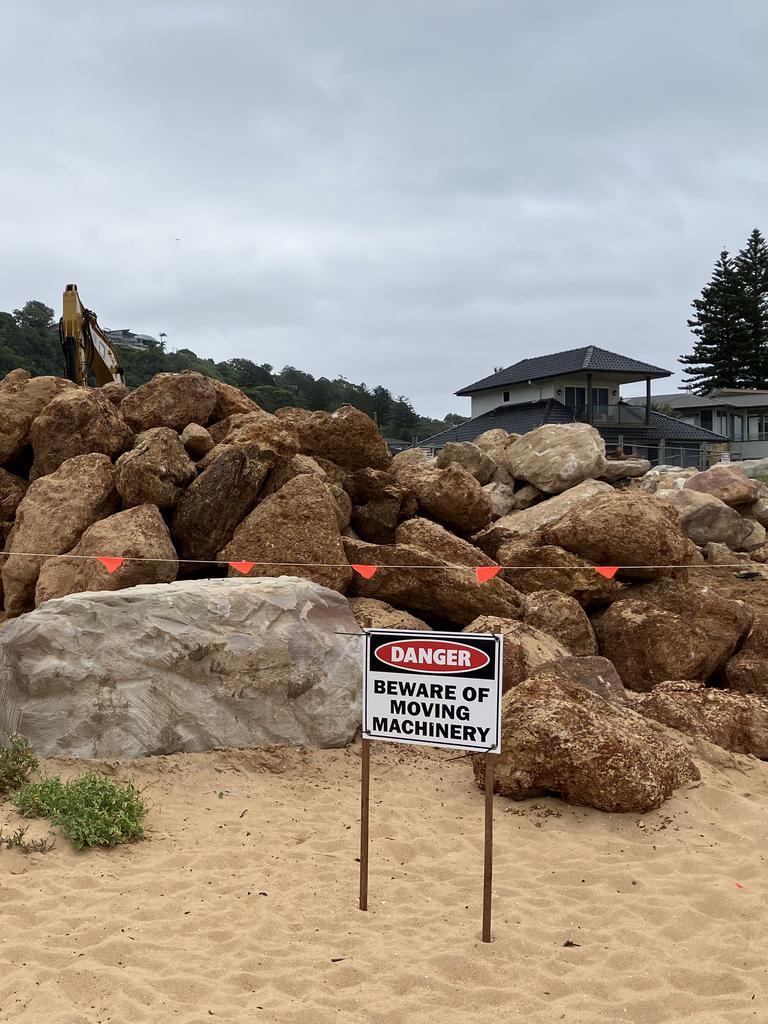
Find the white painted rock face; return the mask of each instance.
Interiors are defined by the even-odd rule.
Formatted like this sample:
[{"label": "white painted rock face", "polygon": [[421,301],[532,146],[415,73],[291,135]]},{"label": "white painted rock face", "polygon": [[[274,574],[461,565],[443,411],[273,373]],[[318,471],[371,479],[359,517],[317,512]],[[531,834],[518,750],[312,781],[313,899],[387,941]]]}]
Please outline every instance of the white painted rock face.
[{"label": "white painted rock face", "polygon": [[52,600],[0,629],[0,738],[17,731],[29,739],[37,756],[128,757],[223,747],[261,747],[277,744],[335,747],[351,742],[359,725],[363,646],[354,616],[342,595],[301,578],[221,579],[138,586],[123,591],[79,594]]}]

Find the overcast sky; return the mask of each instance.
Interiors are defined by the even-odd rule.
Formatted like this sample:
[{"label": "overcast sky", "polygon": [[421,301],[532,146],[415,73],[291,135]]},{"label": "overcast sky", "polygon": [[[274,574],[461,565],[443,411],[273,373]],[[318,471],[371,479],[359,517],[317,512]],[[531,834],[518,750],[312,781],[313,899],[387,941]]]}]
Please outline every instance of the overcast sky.
[{"label": "overcast sky", "polygon": [[36,297],[59,309],[63,284],[73,280],[104,326],[167,335],[169,347],[187,347],[218,360],[236,356],[379,385],[409,396],[421,413],[468,412],[469,400],[453,397],[455,389],[525,356],[593,344],[669,367],[691,343],[684,321],[722,246],[737,250],[755,225],[768,232],[768,74],[768,4],[763,0],[201,0],[62,3],[58,0],[4,0],[0,84],[2,147],[0,163],[1,310]]}]

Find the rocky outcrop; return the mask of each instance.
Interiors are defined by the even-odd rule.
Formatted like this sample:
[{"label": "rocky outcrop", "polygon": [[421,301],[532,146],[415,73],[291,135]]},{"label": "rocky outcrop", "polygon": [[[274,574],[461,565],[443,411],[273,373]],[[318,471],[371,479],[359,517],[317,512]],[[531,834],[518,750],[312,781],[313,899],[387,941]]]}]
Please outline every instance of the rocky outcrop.
[{"label": "rocky outcrop", "polygon": [[[167,527],[156,506],[145,504],[115,514],[94,524],[86,530],[77,545],[67,554],[46,560],[42,566],[36,586],[35,599],[36,607],[48,600],[82,592],[113,591],[144,584],[170,583],[177,578],[178,562]],[[123,564],[111,572],[97,560],[101,556],[125,558]]]},{"label": "rocky outcrop", "polygon": [[209,432],[199,424],[191,423],[186,426],[181,434],[181,441],[188,455],[196,462],[208,453],[214,446],[214,442]]},{"label": "rocky outcrop", "polygon": [[703,687],[703,684],[686,681],[668,681],[657,686],[649,694],[633,695],[632,707],[644,715],[690,736],[703,738],[725,749],[768,760],[768,701],[761,697]]},{"label": "rocky outcrop", "polygon": [[522,436],[506,448],[502,457],[502,463],[516,479],[526,480],[548,494],[559,494],[586,480],[600,477],[606,468],[605,443],[596,429],[588,424],[574,423],[570,424],[548,424],[537,428]]},{"label": "rocky outcrop", "polygon": [[[517,800],[557,793],[568,803],[590,806],[604,811],[642,813],[660,806],[677,788],[699,779],[699,772],[684,745],[666,736],[635,711],[604,699],[576,683],[542,671],[509,691],[502,700],[502,750],[495,767],[495,791]],[[478,786],[484,786],[485,756],[474,756],[473,765]]]},{"label": "rocky outcrop", "polygon": [[589,619],[577,600],[557,590],[545,590],[531,592],[526,596],[523,622],[554,638],[572,655],[585,657],[597,654],[597,642]]},{"label": "rocky outcrop", "polygon": [[216,392],[210,379],[194,371],[186,370],[179,373],[159,373],[145,384],[128,394],[121,404],[120,411],[124,419],[136,434],[155,427],[168,427],[180,433],[190,423],[205,424],[213,411],[217,398]]},{"label": "rocky outcrop", "polygon": [[30,432],[33,422],[53,399],[65,390],[78,391],[77,386],[73,382],[52,376],[31,377],[20,375],[15,371],[0,381],[0,466],[9,466],[22,456],[30,441]]},{"label": "rocky outcrop", "polygon": [[392,461],[390,452],[375,423],[363,412],[351,406],[344,406],[334,412],[310,412],[306,410],[288,408],[279,410],[277,415],[294,426],[298,434],[301,453],[313,456],[321,456],[349,470],[368,469],[387,469]]},{"label": "rocky outcrop", "polygon": [[454,463],[458,464],[478,480],[481,485],[488,484],[497,468],[496,462],[482,448],[470,442],[449,442],[441,450],[437,456],[435,464],[439,468],[447,468]]},{"label": "rocky outcrop", "polygon": [[[480,584],[471,568],[450,567],[446,561],[418,548],[403,544],[375,545],[345,537],[344,546],[350,564],[376,565],[380,567],[371,579],[364,579],[356,574],[349,590],[351,596],[369,597],[385,601],[397,607],[437,617],[450,624],[463,627],[480,615],[493,615],[505,618],[520,618],[523,608],[522,597],[502,580],[495,578]],[[427,566],[427,571],[420,569],[409,570],[409,566]],[[399,567],[390,571],[388,565]]]},{"label": "rocky outcrop", "polygon": [[464,631],[468,633],[489,633],[503,636],[503,656],[502,685],[503,693],[511,687],[519,685],[540,667],[568,656],[568,650],[554,638],[526,623],[503,617],[483,615],[470,622]]},{"label": "rocky outcrop", "polygon": [[476,567],[484,566],[488,567],[496,564],[478,548],[457,536],[438,524],[424,518],[418,517],[402,523],[396,530],[396,542],[427,551],[449,564]]},{"label": "rocky outcrop", "polygon": [[50,401],[32,423],[29,434],[34,454],[30,478],[34,479],[52,472],[68,459],[82,454],[101,453],[113,459],[133,445],[133,433],[111,401],[97,389],[78,388],[64,390]]},{"label": "rocky outcrop", "polygon": [[147,430],[138,435],[132,450],[120,456],[116,464],[116,485],[125,508],[148,504],[157,506],[160,510],[169,510],[175,507],[186,487],[196,476],[195,466],[189,457],[178,434],[169,428],[159,427]]},{"label": "rocky outcrop", "polygon": [[393,607],[385,602],[369,598],[353,597],[347,600],[358,625],[362,628],[391,629],[423,631],[430,631],[431,627],[425,622],[409,613]]},{"label": "rocky outcrop", "polygon": [[40,478],[30,485],[17,510],[15,524],[7,540],[6,548],[11,554],[4,560],[2,574],[6,614],[17,615],[33,607],[35,590],[41,559],[27,556],[24,552],[58,554],[71,550],[88,527],[98,520],[115,513],[119,506],[119,497],[115,485],[115,470],[108,457],[101,454],[88,454],[70,459],[52,473]]},{"label": "rocky outcrop", "polygon": [[226,747],[263,747],[275,744],[337,746],[351,742],[360,723],[362,644],[356,622],[343,597],[302,579],[277,579],[183,581],[164,587],[142,586],[115,593],[81,594],[50,601],[0,630],[0,734],[23,733],[38,756],[119,758]]},{"label": "rocky outcrop", "polygon": [[498,547],[496,556],[499,564],[505,567],[503,573],[504,579],[517,590],[527,594],[539,591],[556,591],[574,598],[584,607],[607,605],[621,592],[625,586],[617,580],[598,574],[590,562],[559,547],[552,545],[543,545],[523,539],[502,544]]},{"label": "rocky outcrop", "polygon": [[738,506],[755,501],[761,495],[762,485],[759,481],[750,479],[737,465],[716,464],[709,469],[691,477],[685,482],[684,489],[713,495],[729,506]]},{"label": "rocky outcrop", "polygon": [[314,475],[302,474],[288,481],[279,491],[262,501],[240,524],[228,545],[221,550],[218,557],[223,561],[252,561],[257,563],[251,574],[257,576],[279,576],[289,574],[305,578],[332,589],[344,592],[353,577],[343,547],[335,508],[326,485]]}]

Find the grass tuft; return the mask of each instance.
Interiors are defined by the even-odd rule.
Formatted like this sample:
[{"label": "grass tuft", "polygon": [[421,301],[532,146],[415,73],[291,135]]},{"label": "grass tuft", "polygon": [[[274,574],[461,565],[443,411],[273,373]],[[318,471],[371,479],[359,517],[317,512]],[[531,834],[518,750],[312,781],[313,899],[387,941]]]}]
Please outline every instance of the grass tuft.
[{"label": "grass tuft", "polygon": [[15,734],[9,737],[9,746],[0,748],[0,797],[12,792],[28,782],[31,776],[38,769],[38,763],[27,740]]}]

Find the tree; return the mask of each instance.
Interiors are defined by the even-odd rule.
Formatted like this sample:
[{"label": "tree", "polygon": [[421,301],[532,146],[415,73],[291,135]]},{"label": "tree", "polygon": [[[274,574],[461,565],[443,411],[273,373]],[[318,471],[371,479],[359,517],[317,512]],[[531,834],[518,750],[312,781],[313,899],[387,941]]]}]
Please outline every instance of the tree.
[{"label": "tree", "polygon": [[733,261],[741,297],[741,311],[746,348],[745,355],[746,361],[745,387],[764,388],[768,379],[768,243],[756,227],[751,233],[745,246]]},{"label": "tree", "polygon": [[53,326],[54,310],[38,300],[30,300],[19,310],[14,310],[13,316],[18,326],[22,328],[47,329]]},{"label": "tree", "polygon": [[723,249],[716,263],[711,280],[702,290],[701,297],[693,300],[694,315],[687,322],[696,338],[692,354],[680,356],[679,361],[685,368],[686,378],[684,389],[701,395],[718,388],[750,386],[745,383],[752,378],[749,369],[749,338],[744,319],[741,285],[733,260],[727,251]]}]

